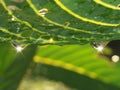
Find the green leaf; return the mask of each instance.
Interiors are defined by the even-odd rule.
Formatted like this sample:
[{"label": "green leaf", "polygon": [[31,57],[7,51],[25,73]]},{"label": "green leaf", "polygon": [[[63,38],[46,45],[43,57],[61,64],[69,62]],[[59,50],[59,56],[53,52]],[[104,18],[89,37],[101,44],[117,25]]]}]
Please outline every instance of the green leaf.
[{"label": "green leaf", "polygon": [[[120,24],[119,23],[119,10],[120,10],[118,6],[119,4],[119,0],[114,1],[112,0],[109,1],[105,0],[86,0],[88,1],[82,0],[81,1],[75,0],[74,1],[68,0],[50,0],[52,1],[46,0],[26,0],[20,3],[8,0],[1,0],[1,7],[0,11],[5,13],[0,14],[0,19],[4,22],[0,25],[2,33],[1,40],[4,39],[4,41],[8,41],[6,40],[13,41],[18,41],[28,43],[32,43],[41,45],[48,44],[55,44],[59,45],[72,44],[85,44],[94,41],[107,41],[116,40],[120,38],[119,31]],[[46,11],[44,17],[40,12],[40,10],[44,10],[44,9],[48,10]],[[14,10],[9,6],[13,6],[17,8],[18,9]],[[12,22],[11,23],[7,21],[9,20]]]},{"label": "green leaf", "polygon": [[[41,80],[40,78],[42,77],[43,79],[43,77],[48,79],[48,77],[50,81],[52,81],[56,82],[55,85],[51,86],[52,87],[54,88],[56,85],[59,82],[70,88],[70,90],[89,90],[87,89],[94,90],[119,90],[120,88],[116,86],[102,82],[102,81],[94,79],[92,79],[83,75],[81,75],[77,73],[61,68],[52,66],[51,65],[41,64],[36,64],[38,65],[34,68],[34,72],[32,72],[33,81],[36,77],[38,81],[42,81]],[[37,87],[37,82],[33,82],[35,81],[32,82],[36,85],[36,88],[39,87],[40,84]],[[44,88],[45,87],[49,87],[49,85],[47,86],[45,82]],[[33,87],[35,86],[32,83]],[[27,89],[29,89],[29,84],[28,87]],[[69,89],[65,89],[63,90],[67,90]],[[26,87],[24,86],[25,87],[20,87],[22,88]],[[42,84],[44,82],[43,80]],[[39,90],[40,88],[38,88],[38,89]],[[52,84],[51,82],[50,84]],[[55,88],[54,90],[56,90]],[[61,87],[62,89],[62,86]]]},{"label": "green leaf", "polygon": [[[77,73],[77,74],[86,76],[91,79],[99,81],[105,84],[108,84],[112,86],[120,87],[119,79],[120,81],[119,72],[120,67],[119,63],[115,64],[114,65],[109,63],[105,58],[98,57],[96,54],[97,52],[92,49],[89,45],[77,46],[79,45],[70,46],[66,45],[68,46],[61,46],[63,47],[57,46],[52,46],[40,47],[37,54],[34,58],[34,59],[36,63],[40,63],[49,65],[61,68]],[[44,74],[49,77],[49,73],[51,78],[51,76],[53,76],[52,79],[54,79],[54,76],[59,76],[59,74],[57,72],[53,73],[54,74],[56,73],[56,75],[52,75],[52,71],[55,69],[51,69],[48,73]],[[90,87],[94,88],[94,87],[90,85],[91,86],[87,85]],[[83,81],[87,83],[87,81],[83,80]],[[110,90],[108,89],[103,89],[106,90]],[[88,81],[91,82],[93,81]],[[56,69],[55,71],[57,71]],[[97,88],[99,88],[98,86]],[[115,90],[117,90],[116,88]],[[49,68],[48,69],[49,71]],[[63,76],[64,78],[64,75]]]},{"label": "green leaf", "polygon": [[[118,11],[120,10],[116,5],[116,9],[118,10],[112,10],[112,7],[111,9],[102,5],[96,4],[97,3],[98,3],[103,0],[86,0],[88,1],[82,0],[81,1],[75,0],[71,2],[70,0],[63,1],[65,0],[55,0],[55,1],[58,5],[69,13],[76,17],[76,18],[81,19],[83,19],[79,17],[81,17],[85,18],[89,20],[88,22],[94,23],[99,25],[100,24],[106,26],[118,26],[119,24],[119,17],[120,19]],[[118,1],[120,0],[116,0],[116,1],[119,5]],[[92,22],[93,20],[95,22]],[[66,10],[65,8],[66,6]],[[92,21],[90,21],[91,19]],[[75,14],[72,14],[73,13]]]},{"label": "green leaf", "polygon": [[27,47],[26,49],[21,52],[17,52],[16,53],[15,48],[13,48],[10,44],[6,43],[1,43],[0,46],[0,51],[1,49],[0,56],[0,89],[3,90],[16,90],[18,86],[26,71],[26,70],[29,66],[32,60],[33,56],[34,55],[36,50],[35,46],[31,46],[33,45]]}]

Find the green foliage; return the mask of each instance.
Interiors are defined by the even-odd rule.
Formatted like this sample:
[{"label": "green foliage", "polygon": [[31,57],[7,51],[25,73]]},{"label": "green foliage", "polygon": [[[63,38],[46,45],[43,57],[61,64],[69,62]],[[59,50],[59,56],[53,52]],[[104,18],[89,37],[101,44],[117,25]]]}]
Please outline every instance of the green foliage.
[{"label": "green foliage", "polygon": [[35,59],[34,57],[35,62],[51,65],[58,67],[60,67],[77,73],[80,74],[84,75],[90,78],[96,79],[104,82],[109,83],[120,86],[119,79],[120,81],[119,73],[119,69],[120,69],[119,65],[120,65],[119,63],[117,64],[108,63],[107,59],[106,59],[99,55],[97,55],[95,51],[88,45],[76,45],[72,46],[66,45],[68,46],[61,46],[63,47],[57,46],[53,46],[43,47],[39,49],[38,48],[38,52],[35,57]]},{"label": "green foliage", "polygon": [[[16,90],[21,80],[33,59],[37,66],[31,70],[39,73],[42,68],[39,68],[41,62],[43,67],[47,68],[49,72],[47,74],[41,73],[40,74],[53,79],[59,78],[58,80],[63,82],[78,89],[87,90],[89,89],[94,90],[120,90],[120,85],[119,80],[120,82],[119,71],[120,67],[119,63],[114,65],[110,63],[104,58],[103,59],[97,56],[95,51],[89,47],[88,43],[95,41],[99,42],[104,41],[118,40],[120,37],[119,32],[120,34],[119,28],[120,29],[119,0],[24,0],[20,2],[19,0],[0,0],[0,43],[1,41],[0,48],[0,90]],[[12,46],[8,43],[17,43],[24,44],[28,46],[21,52],[16,52]],[[47,45],[52,44],[52,46],[45,46],[37,48],[37,53],[35,52],[36,48],[35,44],[41,45]],[[82,46],[75,45],[68,46],[71,44],[86,44]],[[56,46],[54,45],[68,45],[66,46]],[[63,68],[63,71],[58,69]],[[86,85],[87,82],[87,87]]]},{"label": "green foliage", "polygon": [[[16,90],[21,80],[21,79],[24,75],[26,71],[26,70],[31,62],[32,60],[32,58],[35,52],[35,46],[30,46],[26,48],[23,52],[19,53],[17,53],[11,45],[7,43],[2,43],[0,46],[1,51],[0,52],[0,90]],[[30,57],[27,57],[28,56]]]},{"label": "green foliage", "polygon": [[[17,41],[26,43],[43,44],[56,44],[60,45],[71,44],[83,44],[88,43],[94,41],[106,41],[115,40],[120,38],[119,31],[119,21],[120,23],[119,17],[120,19],[119,12],[120,8],[118,7],[119,3],[118,4],[119,0],[113,1],[115,0],[106,1],[108,0],[86,0],[88,1],[83,0],[77,1],[79,0],[70,1],[72,0],[50,0],[52,1],[46,0],[26,0],[20,3],[16,2],[13,1],[15,0],[1,0],[0,8],[0,12],[2,12],[0,16],[0,20],[2,21],[0,24],[1,35],[0,37],[1,41]],[[46,9],[45,15],[43,16],[41,12],[39,10],[43,11]]]}]

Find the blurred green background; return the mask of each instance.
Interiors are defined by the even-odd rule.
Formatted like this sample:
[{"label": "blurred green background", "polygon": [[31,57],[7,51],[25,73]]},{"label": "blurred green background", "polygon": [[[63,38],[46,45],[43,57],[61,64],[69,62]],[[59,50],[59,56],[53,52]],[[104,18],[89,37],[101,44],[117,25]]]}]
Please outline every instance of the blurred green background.
[{"label": "blurred green background", "polygon": [[98,51],[97,51],[90,45],[71,45],[59,46],[55,45],[47,46],[40,46],[30,45],[26,47],[23,51],[19,52],[18,53],[15,47],[14,47],[9,43],[1,43],[0,46],[0,51],[1,49],[0,56],[0,90],[17,90],[15,89],[22,90],[73,90],[89,90],[87,89],[94,90],[120,90],[120,86],[119,79],[120,81],[119,72],[120,67],[119,62],[115,63],[114,63],[110,61],[105,57],[101,56]]}]

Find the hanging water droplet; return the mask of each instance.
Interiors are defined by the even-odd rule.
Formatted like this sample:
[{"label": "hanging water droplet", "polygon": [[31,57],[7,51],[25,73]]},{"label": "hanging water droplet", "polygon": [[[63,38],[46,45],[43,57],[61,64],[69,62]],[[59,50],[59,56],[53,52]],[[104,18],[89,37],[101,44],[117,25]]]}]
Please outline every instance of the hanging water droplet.
[{"label": "hanging water droplet", "polygon": [[16,42],[11,42],[12,46],[16,49],[17,52],[22,52],[23,48],[24,50],[26,46],[27,48],[27,45],[23,45],[23,44]]},{"label": "hanging water droplet", "polygon": [[21,52],[23,49],[22,44],[14,42],[11,43],[14,48],[15,48],[17,52]]},{"label": "hanging water droplet", "polygon": [[115,40],[111,41],[105,46],[111,50],[111,53],[107,53],[103,52],[105,57],[107,57],[110,61],[115,62],[115,63],[120,61],[120,40]]},{"label": "hanging water droplet", "polygon": [[[100,57],[105,59],[111,62],[112,62],[116,63],[120,61],[120,40],[115,40],[111,41],[104,46],[103,44],[104,48],[102,52],[103,53],[98,53],[98,54]],[[95,42],[91,44],[96,48],[98,46],[102,44],[98,43],[100,44],[97,43],[97,45]]]},{"label": "hanging water droplet", "polygon": [[17,52],[21,52],[23,50],[22,46],[17,46],[16,48]]},{"label": "hanging water droplet", "polygon": [[103,52],[102,51],[107,44],[109,42],[92,42],[91,44],[93,47],[94,48],[99,52]]},{"label": "hanging water droplet", "polygon": [[46,13],[48,13],[48,9],[44,8],[40,10],[39,9],[39,13],[43,16],[45,16]]}]

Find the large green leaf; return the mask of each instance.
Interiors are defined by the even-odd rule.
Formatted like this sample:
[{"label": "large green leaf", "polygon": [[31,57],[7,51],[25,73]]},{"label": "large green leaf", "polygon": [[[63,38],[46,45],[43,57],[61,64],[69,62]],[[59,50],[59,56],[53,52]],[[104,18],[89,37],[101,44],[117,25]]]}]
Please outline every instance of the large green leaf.
[{"label": "large green leaf", "polygon": [[[38,62],[45,64],[55,66],[56,68],[59,67],[77,73],[81,75],[88,76],[86,77],[90,78],[94,80],[97,80],[99,84],[99,81],[110,85],[115,85],[116,87],[120,87],[119,79],[120,81],[119,73],[120,65],[119,63],[113,64],[110,63],[109,60],[108,60],[104,58],[100,58],[100,56],[97,56],[97,52],[92,49],[89,45],[78,46],[78,45],[71,46],[67,45],[68,46],[61,46],[63,47],[57,46],[52,46],[40,47],[37,54],[34,58],[35,62],[40,63]],[[52,80],[53,78],[58,76],[59,78],[59,74],[56,69],[50,69],[50,71],[48,71],[49,72],[43,75],[52,76],[53,74]],[[88,87],[90,87],[94,88],[94,89],[95,90],[95,88],[100,88],[98,87],[93,87],[95,85],[94,83],[92,87],[90,84],[90,86],[88,84]],[[109,85],[108,88],[105,89],[105,88],[101,90],[109,90]],[[87,83],[88,81],[87,80],[82,80]],[[101,87],[107,87],[106,85],[104,86],[104,85]],[[61,78],[64,77],[64,75],[62,75]],[[71,78],[68,78],[68,82],[69,80]],[[92,80],[89,81],[90,82],[92,82]],[[98,84],[96,82],[96,86]],[[78,81],[77,85],[79,83]],[[113,89],[116,90],[118,89]],[[49,68],[47,69],[49,70]],[[87,90],[86,88],[85,90]]]},{"label": "large green leaf", "polygon": [[10,44],[6,43],[1,43],[0,46],[0,51],[1,49],[0,54],[0,90],[16,90],[25,73],[32,60],[33,56],[35,53],[35,46],[31,46],[33,45],[27,47],[24,51],[23,49],[23,52],[16,52],[15,50]]},{"label": "large green leaf", "polygon": [[[53,86],[50,87],[56,88],[55,87],[57,83],[59,84],[58,82],[62,83],[70,87],[71,89],[69,90],[89,90],[87,89],[94,90],[119,90],[120,88],[116,86],[106,83],[105,83],[101,81],[96,79],[92,79],[83,75],[67,70],[59,67],[55,67],[50,65],[42,64],[37,64],[35,68],[34,67],[34,72],[32,72],[32,76],[32,80],[35,80],[37,77],[37,79],[40,83],[41,79],[39,79],[45,77],[50,79],[48,80],[54,81],[52,80],[56,81],[56,84]],[[41,87],[39,88],[38,87],[40,86],[38,85],[42,85],[41,84],[37,85],[37,82],[33,81],[33,82],[36,86],[35,87],[37,88],[39,89],[36,90],[46,90],[44,89],[40,89]],[[44,87],[49,87],[49,85],[47,86],[46,82]],[[27,80],[25,81],[29,83]],[[44,84],[44,80],[42,83]],[[29,88],[30,86],[31,85],[28,85]],[[52,90],[56,90],[58,89],[54,89]],[[70,89],[66,89],[64,90],[68,90]],[[31,86],[32,87],[34,87],[34,84],[33,86]],[[20,87],[22,88],[26,87],[24,86],[25,87]],[[31,79],[27,79],[30,80],[31,80]],[[32,88],[31,90],[33,90]],[[62,89],[62,86],[61,87]],[[75,89],[72,89],[73,88]]]},{"label": "large green leaf", "polygon": [[[120,10],[117,4],[118,4],[119,0],[113,1],[114,0],[109,1],[105,0],[86,0],[88,1],[83,0],[77,1],[79,0],[50,0],[52,1],[46,0],[24,0],[22,3],[14,2],[14,0],[1,0],[1,5],[0,3],[1,8],[0,11],[3,12],[0,16],[0,18],[3,22],[0,25],[3,36],[1,36],[1,41],[3,38],[6,42],[6,40],[12,41],[11,40],[15,41],[15,40],[27,43],[44,44],[56,44],[60,45],[69,44],[84,44],[93,41],[108,41],[118,39],[120,38],[119,31],[119,25],[120,27],[119,20],[119,10]],[[47,10],[45,15],[43,16],[41,12],[38,10],[43,10],[41,11]],[[13,6],[17,8],[16,10],[10,9],[10,6]]]}]

